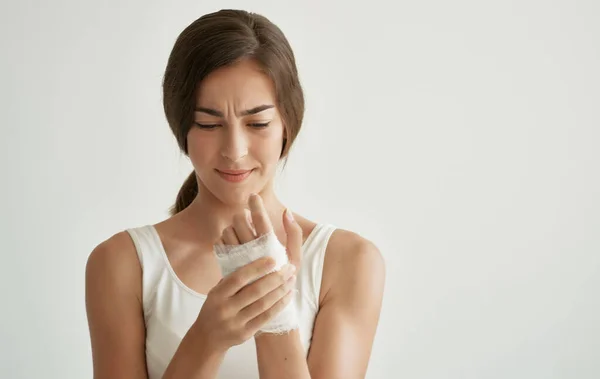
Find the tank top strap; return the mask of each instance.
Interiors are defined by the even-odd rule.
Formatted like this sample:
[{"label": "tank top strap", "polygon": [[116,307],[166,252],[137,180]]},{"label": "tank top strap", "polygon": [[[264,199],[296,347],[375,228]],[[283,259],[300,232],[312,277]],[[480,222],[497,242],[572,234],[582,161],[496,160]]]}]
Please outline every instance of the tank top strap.
[{"label": "tank top strap", "polygon": [[126,229],[134,244],[140,263],[142,270],[142,299],[145,319],[149,316],[149,312],[156,293],[156,289],[166,266],[165,261],[166,257],[164,253],[162,243],[156,229],[151,225],[139,227]]},{"label": "tank top strap", "polygon": [[302,279],[297,281],[300,286],[300,290],[308,299],[312,304],[316,310],[318,310],[320,293],[325,255],[326,249],[330,238],[336,227],[330,224],[317,224],[312,231],[303,245],[302,250],[303,254],[300,272],[298,274]]}]

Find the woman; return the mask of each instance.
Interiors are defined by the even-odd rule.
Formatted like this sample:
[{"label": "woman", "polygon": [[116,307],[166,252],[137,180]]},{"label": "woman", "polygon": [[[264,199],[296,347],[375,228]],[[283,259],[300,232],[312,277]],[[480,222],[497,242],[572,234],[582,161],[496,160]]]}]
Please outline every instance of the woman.
[{"label": "woman", "polygon": [[[182,151],[190,157],[194,170],[179,192],[171,217],[157,224],[128,229],[99,244],[90,255],[86,269],[86,301],[93,356],[94,378],[361,378],[365,375],[380,312],[385,270],[382,258],[375,245],[355,233],[316,223],[286,209],[272,189],[277,166],[286,159],[302,124],[304,100],[292,50],[282,32],[263,16],[242,11],[224,10],[200,17],[179,35],[168,61],[163,83],[165,115]],[[244,245],[271,231],[289,254],[289,264],[275,271],[273,259],[256,259],[224,277],[215,255],[215,245]],[[294,305],[298,326],[283,333],[260,333],[262,327]]]}]

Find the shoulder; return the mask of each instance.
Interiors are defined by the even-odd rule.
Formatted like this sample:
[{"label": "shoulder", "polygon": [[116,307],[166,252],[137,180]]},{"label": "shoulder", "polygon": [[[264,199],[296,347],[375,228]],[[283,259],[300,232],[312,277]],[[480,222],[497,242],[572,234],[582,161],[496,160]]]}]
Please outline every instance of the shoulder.
[{"label": "shoulder", "polygon": [[385,279],[385,261],[378,247],[371,241],[352,231],[337,228],[332,234],[326,249],[323,280],[324,291],[321,291],[323,301],[328,296],[355,296],[357,291],[362,292],[375,292],[368,295],[376,295],[382,292]]},{"label": "shoulder", "polygon": [[90,254],[87,261],[87,270],[96,270],[100,269],[104,270],[108,268],[113,268],[117,270],[125,266],[130,266],[134,263],[137,263],[137,255],[134,244],[129,235],[126,231],[122,231],[103,241],[94,248]]},{"label": "shoulder", "polygon": [[89,255],[86,266],[86,286],[89,290],[95,287],[101,287],[107,290],[114,289],[136,294],[141,293],[141,266],[132,240],[126,231],[122,231],[99,243],[92,251]]},{"label": "shoulder", "polygon": [[371,241],[355,232],[343,229],[335,229],[330,239],[327,249],[327,254],[337,256],[338,259],[344,258],[354,260],[362,260],[364,259],[384,262],[377,246]]}]

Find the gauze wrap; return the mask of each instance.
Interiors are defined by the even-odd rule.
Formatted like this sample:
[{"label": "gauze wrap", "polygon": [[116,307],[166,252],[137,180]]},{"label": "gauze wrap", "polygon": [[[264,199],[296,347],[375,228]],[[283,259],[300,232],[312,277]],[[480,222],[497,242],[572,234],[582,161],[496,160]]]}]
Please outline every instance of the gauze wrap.
[{"label": "gauze wrap", "polygon": [[[239,245],[215,245],[214,247],[217,260],[220,266],[223,277],[227,276],[241,267],[246,265],[262,257],[270,257],[274,259],[275,263],[275,268],[269,272],[279,271],[282,267],[288,263],[288,259],[285,246],[281,244],[273,231],[271,231],[250,242]],[[285,333],[298,328],[298,318],[295,300],[293,298],[285,308],[262,327],[257,334],[264,333]]]}]

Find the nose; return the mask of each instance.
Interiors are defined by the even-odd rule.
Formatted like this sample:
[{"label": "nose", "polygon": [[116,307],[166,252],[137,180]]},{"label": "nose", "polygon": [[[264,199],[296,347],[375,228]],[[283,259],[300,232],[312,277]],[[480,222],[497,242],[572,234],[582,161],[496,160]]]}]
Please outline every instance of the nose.
[{"label": "nose", "polygon": [[222,129],[224,129],[221,151],[221,155],[231,161],[236,162],[246,156],[248,151],[248,144],[247,137],[242,128],[236,125],[230,125]]}]

